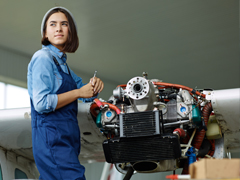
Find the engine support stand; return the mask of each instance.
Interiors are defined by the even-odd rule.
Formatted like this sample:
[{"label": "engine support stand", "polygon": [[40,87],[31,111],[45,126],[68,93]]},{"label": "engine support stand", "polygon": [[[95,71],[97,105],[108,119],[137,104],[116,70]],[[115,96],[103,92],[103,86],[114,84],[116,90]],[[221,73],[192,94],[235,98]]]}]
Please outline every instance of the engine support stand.
[{"label": "engine support stand", "polygon": [[132,176],[134,172],[134,169],[131,167],[129,167],[129,168],[126,175],[125,176],[123,180],[130,180],[130,179]]}]

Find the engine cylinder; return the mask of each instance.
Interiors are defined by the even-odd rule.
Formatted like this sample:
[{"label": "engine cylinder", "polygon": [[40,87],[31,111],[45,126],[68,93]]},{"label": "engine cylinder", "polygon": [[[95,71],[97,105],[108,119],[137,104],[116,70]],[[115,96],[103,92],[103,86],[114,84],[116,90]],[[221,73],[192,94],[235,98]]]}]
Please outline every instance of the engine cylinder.
[{"label": "engine cylinder", "polygon": [[126,87],[125,93],[126,93],[125,95],[129,96],[132,100],[135,108],[134,111],[138,111],[140,112],[142,111],[153,110],[154,106],[153,107],[153,103],[157,101],[156,95],[155,92],[156,89],[151,81],[149,81],[146,79],[142,77],[138,77],[138,76],[129,80]]}]

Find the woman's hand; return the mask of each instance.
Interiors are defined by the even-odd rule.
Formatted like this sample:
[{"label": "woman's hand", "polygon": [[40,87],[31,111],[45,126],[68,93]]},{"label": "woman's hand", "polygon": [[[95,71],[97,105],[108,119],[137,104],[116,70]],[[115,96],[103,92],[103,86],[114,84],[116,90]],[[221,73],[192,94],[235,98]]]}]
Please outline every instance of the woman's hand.
[{"label": "woman's hand", "polygon": [[90,81],[89,83],[83,86],[79,89],[78,88],[79,93],[78,91],[79,94],[79,97],[77,98],[90,98],[94,96],[94,88],[91,83]]},{"label": "woman's hand", "polygon": [[94,89],[94,95],[96,95],[102,91],[104,87],[104,84],[101,79],[97,78],[98,77],[94,77],[90,79],[90,82],[92,86]]},{"label": "woman's hand", "polygon": [[97,95],[99,93],[103,90],[104,86],[104,84],[99,78],[95,77],[93,78],[91,78],[89,83],[85,85],[79,89],[79,96],[82,98],[90,98]]},{"label": "woman's hand", "polygon": [[56,109],[56,110],[70,103],[79,98],[90,98],[95,96],[103,90],[104,86],[104,84],[99,78],[95,77],[93,78],[91,78],[89,83],[85,85],[79,89],[75,89],[71,91],[66,92],[61,94],[58,94],[58,103]]}]

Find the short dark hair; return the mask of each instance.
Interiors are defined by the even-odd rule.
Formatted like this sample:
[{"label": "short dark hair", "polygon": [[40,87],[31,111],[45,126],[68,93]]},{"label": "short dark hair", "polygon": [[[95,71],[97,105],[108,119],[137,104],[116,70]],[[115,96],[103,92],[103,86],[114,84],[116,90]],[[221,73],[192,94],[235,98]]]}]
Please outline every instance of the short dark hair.
[{"label": "short dark hair", "polygon": [[78,48],[79,44],[79,40],[78,37],[76,27],[71,15],[65,10],[60,8],[55,8],[57,9],[54,9],[50,12],[48,14],[45,20],[43,30],[43,36],[41,42],[44,46],[45,45],[51,44],[48,39],[48,38],[45,37],[46,31],[46,24],[50,16],[55,13],[60,12],[64,13],[67,18],[69,24],[68,28],[69,28],[67,41],[66,42],[62,50],[60,51],[65,52],[70,52],[68,53],[75,52]]}]

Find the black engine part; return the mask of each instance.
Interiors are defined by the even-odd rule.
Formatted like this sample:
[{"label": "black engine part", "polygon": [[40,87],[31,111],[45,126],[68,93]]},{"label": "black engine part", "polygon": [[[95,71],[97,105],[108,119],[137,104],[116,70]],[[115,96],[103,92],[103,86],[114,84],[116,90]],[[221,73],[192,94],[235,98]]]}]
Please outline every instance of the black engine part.
[{"label": "black engine part", "polygon": [[171,134],[160,134],[160,135],[140,137],[124,138],[108,139],[103,142],[103,147],[106,160],[109,163],[124,163],[128,162],[147,161],[154,161],[172,159],[176,159],[181,156],[181,152],[180,143],[177,135]]}]

